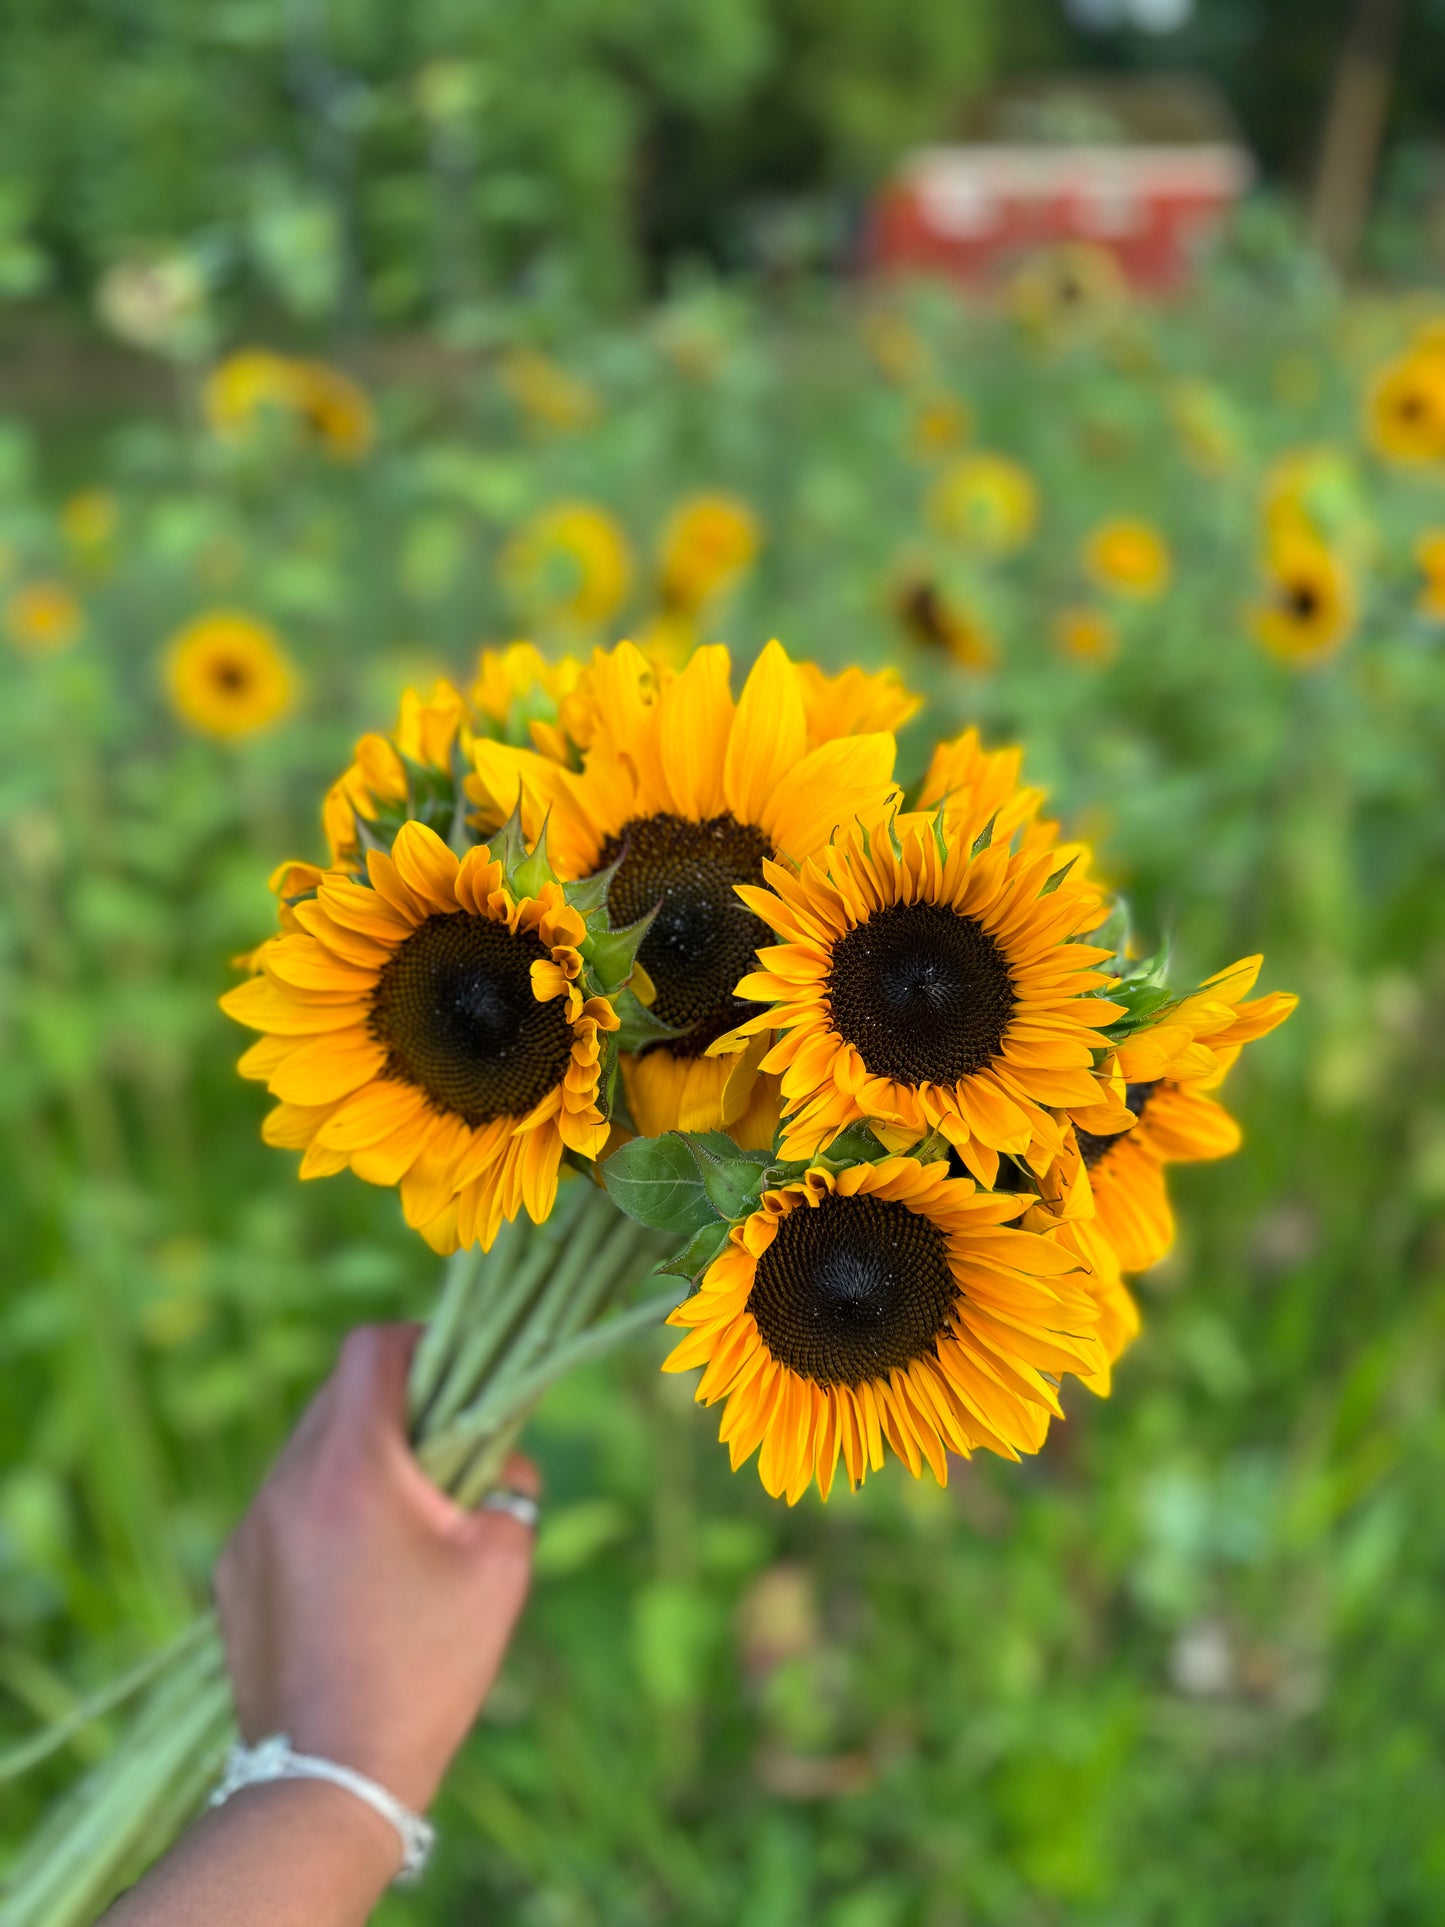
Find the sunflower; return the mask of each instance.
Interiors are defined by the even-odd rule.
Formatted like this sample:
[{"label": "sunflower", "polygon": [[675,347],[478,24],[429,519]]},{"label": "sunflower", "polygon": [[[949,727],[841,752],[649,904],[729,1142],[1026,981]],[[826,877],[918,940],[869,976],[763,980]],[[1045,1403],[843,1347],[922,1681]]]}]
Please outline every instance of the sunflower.
[{"label": "sunflower", "polygon": [[878,308],[865,313],[862,326],[864,346],[875,367],[888,381],[903,386],[926,379],[933,370],[934,354],[913,324],[897,311]]},{"label": "sunflower", "polygon": [[1423,578],[1417,605],[1418,612],[1437,622],[1445,621],[1445,531],[1431,530],[1422,535],[1416,544],[1415,553]]},{"label": "sunflower", "polygon": [[978,618],[934,581],[924,576],[908,576],[902,581],[895,596],[895,611],[900,625],[909,640],[924,649],[944,651],[959,667],[981,672],[996,664],[998,652],[993,637]]},{"label": "sunflower", "polygon": [[733,586],[752,563],[759,548],[760,532],[756,517],[746,503],[732,495],[716,492],[697,496],[679,506],[668,523],[662,542],[660,561],[661,594],[665,609],[694,613]]},{"label": "sunflower", "polygon": [[967,404],[960,398],[943,390],[924,395],[914,406],[910,422],[909,437],[913,453],[921,459],[928,460],[954,452],[966,443],[972,431],[972,416]]},{"label": "sunflower", "polygon": [[1026,329],[1042,334],[1067,333],[1115,312],[1123,305],[1126,284],[1117,257],[1107,248],[1075,240],[1038,252],[1018,268],[1009,285],[1009,300],[1016,318]]},{"label": "sunflower", "polygon": [[1167,403],[1170,419],[1188,461],[1203,474],[1214,476],[1225,474],[1238,466],[1242,449],[1242,434],[1227,397],[1205,382],[1188,380],[1175,383],[1168,392]]},{"label": "sunflower", "polygon": [[891,792],[894,738],[883,730],[813,743],[803,680],[780,646],[771,642],[758,658],[735,705],[729,690],[730,656],[721,646],[700,649],[681,673],[658,675],[631,644],[596,655],[573,693],[586,718],[580,770],[509,745],[478,741],[469,792],[484,810],[509,811],[521,795],[523,831],[535,837],[546,820],[548,856],[560,876],[577,880],[616,866],[606,900],[614,927],[658,912],[638,959],[656,991],[653,1016],[678,1034],[622,1062],[633,1121],[645,1136],[675,1128],[706,1130],[731,1124],[751,1099],[761,1042],[721,1055],[710,1048],[747,1013],[733,995],[737,981],[753,969],[767,929],[738,901],[733,885],[760,882],[767,859],[795,862],[821,846],[837,822],[882,810]]},{"label": "sunflower", "polygon": [[387,842],[406,818],[432,815],[428,805],[437,804],[435,827],[448,832],[455,807],[455,758],[460,747],[464,754],[467,706],[459,692],[445,681],[439,681],[428,699],[409,689],[403,693],[397,725],[391,734],[368,733],[356,743],[352,765],[329,789],[323,803],[322,816],[333,868],[359,869],[363,842],[373,844],[379,831]]},{"label": "sunflower", "polygon": [[943,471],[928,494],[928,514],[940,532],[988,555],[1001,556],[1015,552],[1027,544],[1037,527],[1039,494],[1030,475],[1019,463],[1000,455],[982,452],[959,460]]},{"label": "sunflower", "polygon": [[268,1143],[304,1151],[302,1177],[324,1176],[349,1167],[369,1183],[399,1186],[406,1220],[440,1251],[493,1240],[501,1223],[524,1209],[539,1224],[552,1209],[564,1149],[595,1158],[607,1140],[608,1122],[601,1107],[601,1035],[618,1027],[613,1004],[579,989],[586,925],[552,882],[536,897],[516,897],[505,887],[503,866],[479,845],[460,859],[424,824],[407,822],[388,853],[372,850],[366,858],[367,886],[335,872],[321,875],[313,897],[292,906],[298,929],[262,946],[257,974],[220,1000],[228,1015],[263,1034],[239,1065],[280,1100],[263,1127]]},{"label": "sunflower", "polygon": [[1356,608],[1351,574],[1342,559],[1314,535],[1300,528],[1289,534],[1276,534],[1269,543],[1265,563],[1266,597],[1251,610],[1251,626],[1258,641],[1271,655],[1297,666],[1307,666],[1330,656],[1341,647],[1355,626]]},{"label": "sunflower", "polygon": [[67,543],[83,556],[94,556],[105,551],[113,539],[119,524],[119,506],[114,495],[105,490],[96,488],[79,491],[66,500],[60,512],[60,527]]},{"label": "sunflower", "polygon": [[[1017,1221],[1019,1229],[1047,1235],[1075,1257],[1086,1289],[1098,1308],[1098,1335],[1104,1355],[1104,1365],[1092,1373],[1079,1373],[1081,1383],[1098,1395],[1107,1397],[1112,1387],[1112,1368],[1139,1332],[1141,1323],[1138,1307],[1124,1279],[1118,1255],[1098,1225],[1096,1203],[1074,1131],[1065,1138],[1064,1153],[1042,1174],[1035,1173],[1011,1159],[1001,1159],[995,1190],[1022,1195],[1027,1208]],[[955,1153],[950,1159],[951,1171],[959,1163]]]},{"label": "sunflower", "polygon": [[367,394],[351,377],[329,364],[311,359],[290,363],[291,406],[318,443],[332,459],[345,462],[360,461],[371,449],[375,433],[374,415]]},{"label": "sunflower", "polygon": [[1434,340],[1415,347],[1383,370],[1372,385],[1367,402],[1367,434],[1376,451],[1387,460],[1410,466],[1432,465],[1445,460],[1445,348]]},{"label": "sunflower", "polygon": [[1239,1127],[1222,1105],[1203,1093],[1199,1083],[1165,1079],[1127,1084],[1124,1102],[1136,1120],[1133,1129],[1104,1137],[1077,1130],[1078,1150],[1090,1182],[1098,1231],[1127,1273],[1146,1270],[1166,1255],[1174,1242],[1174,1219],[1163,1172],[1165,1161],[1191,1162],[1227,1156],[1239,1147]]},{"label": "sunflower", "polygon": [[219,610],[205,613],[180,631],[170,642],[164,665],[164,679],[173,707],[184,720],[205,733],[220,737],[238,737],[262,730],[290,712],[296,697],[296,678],[290,662],[271,627],[238,611]]},{"label": "sunflower", "polygon": [[[1292,993],[1275,992],[1250,1000],[1263,960],[1258,954],[1241,959],[1206,981],[1195,993],[1163,1011],[1156,1022],[1132,1035],[1112,1053],[1106,1080],[1134,1121],[1132,1127],[1118,1134],[1112,1119],[1081,1109],[1075,1116],[1077,1146],[1094,1194],[1097,1227],[1126,1271],[1140,1271],[1159,1261],[1172,1244],[1174,1222],[1163,1175],[1165,1163],[1201,1161],[1230,1155],[1241,1141],[1237,1123],[1209,1093],[1220,1085],[1245,1045],[1268,1034],[1287,1019],[1299,1002]],[[1105,1127],[1102,1133],[1087,1128],[1098,1122]]]},{"label": "sunflower", "polygon": [[577,684],[582,665],[571,656],[553,664],[529,641],[516,641],[499,650],[485,648],[479,653],[477,674],[467,694],[475,724],[479,731],[518,741],[520,732],[536,736],[538,728],[553,729],[558,706]]},{"label": "sunflower", "polygon": [[226,357],[207,377],[202,402],[213,432],[223,441],[244,442],[267,413],[296,421],[337,461],[356,461],[368,453],[375,435],[371,405],[363,390],[345,373],[323,362],[294,359],[266,349],[245,349]]},{"label": "sunflower", "polygon": [[540,619],[594,626],[608,622],[624,601],[632,578],[632,553],[623,530],[605,510],[586,501],[560,501],[537,515],[510,538],[501,558],[501,573],[516,602]]},{"label": "sunflower", "polygon": [[846,736],[898,731],[921,707],[922,699],[907,688],[895,670],[868,671],[854,664],[831,676],[812,662],[793,665],[804,703],[809,748]]},{"label": "sunflower", "polygon": [[1091,533],[1082,549],[1085,572],[1102,588],[1114,594],[1145,600],[1158,596],[1167,587],[1172,571],[1172,556],[1163,536],[1151,525],[1141,520],[1121,518],[1102,524]]},{"label": "sunflower", "polygon": [[574,431],[590,425],[601,413],[601,402],[594,389],[537,349],[520,347],[509,350],[498,362],[497,374],[500,385],[534,425],[558,431]]},{"label": "sunflower", "polygon": [[926,1462],[941,1485],[947,1481],[947,1454],[984,1448],[1012,1459],[1040,1449],[1051,1416],[1062,1416],[1056,1386],[1062,1374],[1094,1375],[1106,1368],[1096,1310],[1073,1256],[1047,1237],[1011,1228],[1026,1200],[980,1192],[968,1178],[949,1178],[947,1163],[892,1157],[834,1172],[818,1167],[763,1197],[704,1276],[700,1290],[673,1311],[668,1322],[690,1330],[663,1367],[674,1372],[705,1365],[696,1396],[702,1404],[727,1399],[720,1431],[735,1469],[760,1447],[759,1472],[766,1491],[795,1503],[815,1479],[826,1500],[841,1459],[850,1488],[883,1465],[885,1441],[916,1477]]},{"label": "sunflower", "polygon": [[63,582],[46,579],[37,579],[21,585],[6,600],[3,613],[4,627],[11,642],[24,653],[32,655],[54,654],[69,648],[79,637],[84,620],[80,602]]},{"label": "sunflower", "polygon": [[1107,665],[1117,656],[1119,645],[1117,629],[1108,614],[1097,607],[1079,605],[1061,610],[1054,619],[1053,632],[1055,643],[1061,652],[1076,661],[1093,666]]},{"label": "sunflower", "polygon": [[1055,849],[1014,850],[1006,836],[975,850],[983,824],[940,811],[931,817],[869,818],[842,832],[795,876],[776,863],[764,864],[765,887],[740,886],[743,902],[783,941],[760,952],[762,967],[739,982],[737,995],[769,1006],[723,1042],[723,1049],[767,1029],[784,1033],[761,1060],[762,1070],[780,1073],[787,1110],[782,1155],[811,1157],[850,1124],[867,1120],[896,1149],[939,1130],[981,1182],[993,1185],[1001,1152],[1022,1155],[1042,1169],[1063,1146],[1063,1133],[1049,1108],[1093,1104],[1100,1093],[1091,1069],[1103,1028],[1124,1014],[1123,1007],[1093,996],[1108,980],[1093,967],[1112,953],[1076,941],[1107,914],[1099,891],[1064,874]]}]

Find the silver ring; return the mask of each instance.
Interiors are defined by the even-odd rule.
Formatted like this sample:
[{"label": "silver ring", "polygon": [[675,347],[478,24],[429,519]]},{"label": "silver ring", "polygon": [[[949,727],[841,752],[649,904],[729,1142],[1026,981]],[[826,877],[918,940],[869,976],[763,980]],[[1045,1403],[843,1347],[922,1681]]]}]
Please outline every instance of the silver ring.
[{"label": "silver ring", "polygon": [[539,1517],[539,1505],[535,1498],[513,1489],[499,1488],[488,1493],[481,1502],[481,1510],[507,1514],[529,1530],[536,1529]]}]

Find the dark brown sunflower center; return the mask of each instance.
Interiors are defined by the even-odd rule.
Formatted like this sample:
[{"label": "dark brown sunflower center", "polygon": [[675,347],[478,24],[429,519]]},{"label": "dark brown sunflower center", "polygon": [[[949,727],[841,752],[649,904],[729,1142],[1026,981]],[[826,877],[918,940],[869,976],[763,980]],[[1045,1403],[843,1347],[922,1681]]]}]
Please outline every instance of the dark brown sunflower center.
[{"label": "dark brown sunflower center", "polygon": [[212,679],[219,689],[228,694],[239,694],[249,686],[250,674],[244,665],[232,659],[223,658],[216,661],[212,670]]},{"label": "dark brown sunflower center", "polygon": [[[1133,1133],[1128,1132],[1098,1135],[1076,1128],[1076,1137],[1081,1156],[1086,1167],[1093,1170],[1108,1152]],[[1125,1104],[1136,1119],[1141,1118],[1149,1101],[1162,1080],[1153,1081],[1127,1084],[1125,1092]]]},{"label": "dark brown sunflower center", "polygon": [[571,1035],[561,998],[538,1004],[531,991],[530,964],[550,954],[534,933],[511,934],[504,925],[462,912],[432,915],[406,939],[379,973],[370,1020],[373,1032],[388,1049],[386,1074],[422,1089],[436,1106],[477,1127],[501,1115],[522,1116],[560,1082],[570,1057]]},{"label": "dark brown sunflower center", "polygon": [[823,1385],[855,1385],[887,1375],[936,1350],[937,1339],[947,1331],[959,1290],[950,1268],[944,1235],[932,1221],[896,1201],[831,1195],[815,1208],[800,1203],[781,1221],[775,1239],[759,1261],[747,1307],[772,1358],[786,1369]]},{"label": "dark brown sunflower center", "polygon": [[703,821],[662,813],[631,821],[603,844],[599,869],[623,858],[608,893],[608,910],[614,928],[635,922],[657,906],[657,914],[638,954],[656,989],[655,1016],[689,1034],[666,1045],[675,1056],[696,1057],[716,1038],[752,1014],[752,1007],[732,994],[738,981],[756,967],[756,948],[772,940],[767,928],[734,893],[735,883],[762,883],[762,863],[773,851],[764,833],[726,813]]},{"label": "dark brown sunflower center", "polygon": [[1297,581],[1287,586],[1284,593],[1284,605],[1289,615],[1298,621],[1309,622],[1321,612],[1321,598],[1314,584],[1302,581]]},{"label": "dark brown sunflower center", "polygon": [[999,1053],[1015,1003],[1012,976],[999,946],[976,920],[937,903],[891,905],[854,928],[834,945],[827,989],[834,1030],[858,1049],[869,1073],[915,1086],[926,1082],[947,1085],[985,1068]]}]

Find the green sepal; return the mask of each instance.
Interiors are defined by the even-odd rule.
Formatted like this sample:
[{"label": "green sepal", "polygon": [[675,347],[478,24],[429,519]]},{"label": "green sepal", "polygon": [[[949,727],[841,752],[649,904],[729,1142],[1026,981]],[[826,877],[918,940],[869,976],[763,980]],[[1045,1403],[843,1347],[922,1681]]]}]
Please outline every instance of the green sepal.
[{"label": "green sepal", "polygon": [[730,1225],[718,1222],[703,1227],[693,1234],[685,1247],[666,1262],[655,1267],[661,1273],[679,1276],[698,1283],[706,1271],[726,1247],[730,1233]]},{"label": "green sepal", "polygon": [[724,1224],[709,1198],[699,1166],[686,1137],[674,1131],[658,1138],[635,1138],[615,1151],[601,1166],[604,1184],[619,1209],[639,1222],[659,1231],[690,1238],[705,1227]]},{"label": "green sepal", "polygon": [[625,988],[609,995],[620,1022],[620,1029],[614,1034],[620,1050],[635,1053],[651,1045],[667,1042],[686,1035],[686,1030],[667,1025],[642,1003],[630,989]]},{"label": "green sepal", "polygon": [[1157,1021],[1177,1000],[1167,984],[1169,949],[1165,944],[1149,958],[1135,965],[1122,976],[1113,979],[1098,993],[1107,1000],[1126,1006],[1127,1016],[1116,1020],[1103,1034],[1114,1044]]},{"label": "green sepal", "polygon": [[936,847],[941,864],[946,864],[948,859],[948,848],[944,830],[944,810],[941,804],[935,811],[932,818],[932,825]]},{"label": "green sepal", "polygon": [[970,859],[976,858],[991,846],[997,821],[997,811],[988,820],[973,842],[970,851]]},{"label": "green sepal", "polygon": [[847,1126],[825,1149],[824,1155],[832,1161],[846,1163],[877,1162],[890,1155],[886,1147],[880,1142],[867,1123],[861,1120]]},{"label": "green sepal", "polygon": [[599,982],[605,987],[625,984],[631,976],[638,952],[650,929],[657,912],[656,907],[632,924],[614,930],[606,928],[589,929],[579,948]]},{"label": "green sepal", "polygon": [[755,1209],[772,1161],[770,1154],[742,1150],[725,1132],[715,1131],[704,1134],[688,1134],[688,1143],[699,1169],[707,1196],[717,1211],[729,1221],[742,1219]]},{"label": "green sepal", "polygon": [[521,898],[537,898],[546,884],[558,882],[547,855],[547,838],[550,816],[549,809],[534,847],[507,868],[507,883],[514,896]]},{"label": "green sepal", "polygon": [[609,890],[624,859],[622,854],[612,864],[586,878],[565,883],[563,887],[566,903],[584,917],[588,919],[605,912]]},{"label": "green sepal", "polygon": [[1076,855],[1048,877],[1039,892],[1040,897],[1045,897],[1056,892],[1079,860]]}]

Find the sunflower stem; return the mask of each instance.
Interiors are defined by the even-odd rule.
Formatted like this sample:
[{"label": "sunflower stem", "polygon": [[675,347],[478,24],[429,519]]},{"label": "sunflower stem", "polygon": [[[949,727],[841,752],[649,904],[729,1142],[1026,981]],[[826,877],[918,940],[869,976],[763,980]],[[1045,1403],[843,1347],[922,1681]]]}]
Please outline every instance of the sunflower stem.
[{"label": "sunflower stem", "polygon": [[580,1186],[568,1187],[558,1198],[559,1223],[555,1217],[533,1230],[519,1263],[508,1266],[512,1246],[501,1252],[501,1238],[481,1262],[477,1280],[487,1288],[475,1294],[481,1302],[471,1307],[472,1319],[461,1342],[454,1347],[430,1399],[412,1433],[419,1443],[444,1426],[475,1394],[496,1367],[518,1318],[525,1317],[544,1274],[555,1260],[560,1243],[573,1230],[578,1214]]},{"label": "sunflower stem", "polygon": [[[422,1423],[429,1404],[435,1396],[452,1359],[459,1332],[464,1331],[479,1273],[479,1255],[474,1249],[459,1250],[448,1259],[441,1298],[426,1325],[414,1355],[408,1381],[408,1408],[413,1431]],[[496,1243],[510,1245],[514,1225],[506,1224]]]}]

